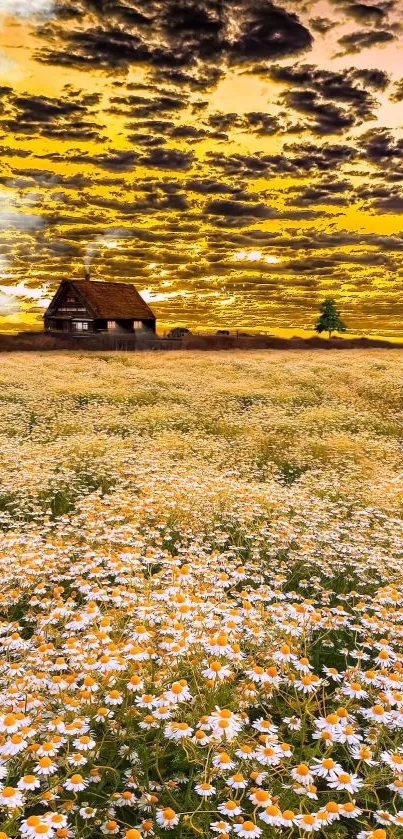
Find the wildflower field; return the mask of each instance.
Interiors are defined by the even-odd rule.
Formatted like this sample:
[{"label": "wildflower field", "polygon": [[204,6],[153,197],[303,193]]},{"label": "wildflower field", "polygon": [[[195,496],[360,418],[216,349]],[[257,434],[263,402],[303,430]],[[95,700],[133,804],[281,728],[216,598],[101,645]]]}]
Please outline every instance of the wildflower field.
[{"label": "wildflower field", "polygon": [[11,354],[0,360],[0,838],[91,837],[216,837],[222,839],[308,836],[368,839],[397,839],[403,835],[403,353],[379,351],[131,354],[83,353]]}]

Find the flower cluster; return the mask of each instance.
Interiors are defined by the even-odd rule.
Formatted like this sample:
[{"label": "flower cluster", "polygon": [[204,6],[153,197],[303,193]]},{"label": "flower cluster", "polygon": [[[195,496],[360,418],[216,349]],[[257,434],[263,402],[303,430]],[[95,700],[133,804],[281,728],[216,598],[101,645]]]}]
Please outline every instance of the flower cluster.
[{"label": "flower cluster", "polygon": [[[235,356],[210,360],[217,378],[210,396],[191,375],[200,357],[181,359],[187,368],[161,383],[160,359],[135,356],[61,356],[72,373],[66,384],[59,356],[51,362],[60,369],[41,406],[23,356],[11,359],[3,374],[16,399],[22,381],[26,392],[18,404],[36,408],[37,421],[13,436],[5,425],[0,441],[4,462],[9,462],[0,495],[3,513],[0,556],[0,837],[81,837],[234,837],[352,836],[356,839],[399,839],[403,826],[403,531],[393,442],[371,452],[379,472],[362,467],[369,438],[352,430],[348,439],[361,455],[340,466],[329,458],[328,477],[313,467],[307,473],[263,473],[251,441],[256,416],[245,424],[243,455],[228,468],[223,459],[235,445],[227,424],[216,427],[216,445],[206,418],[209,406],[217,424],[219,387],[245,412],[246,396],[256,397],[257,417],[266,416],[262,378],[267,356]],[[163,407],[147,394],[168,387],[178,404],[185,399],[190,423],[173,437],[162,424]],[[281,359],[284,385],[274,383],[278,403],[284,403],[288,383],[310,373],[317,384],[318,355],[300,362]],[[151,381],[131,413],[121,408],[125,384],[142,375]],[[74,417],[82,413],[83,430],[68,430],[57,401],[75,397]],[[338,358],[331,390],[334,399],[349,371]],[[374,378],[374,355],[359,359],[361,382]],[[118,419],[130,430],[117,441],[103,423]],[[189,430],[197,414],[206,420],[203,433]],[[39,358],[43,381],[50,381],[50,361]],[[368,414],[374,419],[370,390],[364,392]],[[19,493],[14,464],[17,450],[22,489]],[[303,452],[306,410],[297,447]],[[394,412],[393,394],[386,389],[385,404]],[[147,411],[151,430],[137,421]],[[385,492],[374,502],[376,487],[383,482]],[[340,497],[337,476],[346,488]]]}]

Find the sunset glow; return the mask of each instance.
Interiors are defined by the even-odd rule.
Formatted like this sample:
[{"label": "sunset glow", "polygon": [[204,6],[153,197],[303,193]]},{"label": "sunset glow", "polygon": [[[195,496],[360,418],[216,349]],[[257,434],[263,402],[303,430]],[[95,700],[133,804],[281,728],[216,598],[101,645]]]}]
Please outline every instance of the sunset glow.
[{"label": "sunset glow", "polygon": [[[178,324],[204,330],[227,326],[272,332],[312,330],[319,303],[328,295],[336,298],[351,332],[403,336],[402,272],[403,268],[403,123],[402,0],[360,3],[350,0],[262,0],[240,1],[150,0],[146,9],[136,1],[97,3],[87,0],[0,0],[0,71],[1,99],[0,269],[3,286],[24,288],[17,314],[0,298],[1,329],[41,328],[42,304],[64,278],[83,278],[85,266],[93,279],[125,281],[150,290],[161,330]],[[48,286],[49,295],[38,294],[33,308],[32,289]]]}]

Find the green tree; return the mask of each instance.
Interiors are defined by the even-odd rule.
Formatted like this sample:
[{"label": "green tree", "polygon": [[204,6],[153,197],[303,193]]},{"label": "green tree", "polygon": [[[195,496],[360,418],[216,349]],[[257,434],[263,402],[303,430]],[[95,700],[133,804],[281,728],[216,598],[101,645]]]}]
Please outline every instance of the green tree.
[{"label": "green tree", "polygon": [[315,331],[319,333],[326,331],[328,332],[329,338],[331,338],[332,332],[336,332],[343,333],[347,331],[347,327],[341,318],[340,314],[336,307],[336,303],[333,298],[327,297],[320,306],[320,315],[315,327]]}]

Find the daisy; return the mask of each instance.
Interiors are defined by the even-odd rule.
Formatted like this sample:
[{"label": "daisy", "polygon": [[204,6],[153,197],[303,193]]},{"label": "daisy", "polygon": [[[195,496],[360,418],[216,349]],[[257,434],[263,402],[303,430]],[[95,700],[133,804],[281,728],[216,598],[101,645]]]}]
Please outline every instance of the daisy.
[{"label": "daisy", "polygon": [[278,727],[272,724],[271,720],[265,719],[261,717],[254,722],[253,721],[252,727],[256,729],[257,731],[271,735],[277,735]]},{"label": "daisy", "polygon": [[100,828],[102,833],[106,835],[115,835],[119,833],[119,825],[115,820],[111,819],[102,824]]},{"label": "daisy", "polygon": [[217,822],[210,823],[210,829],[215,832],[220,834],[229,833],[232,829],[230,824],[228,822],[222,821],[215,821]]},{"label": "daisy", "polygon": [[211,738],[207,735],[205,731],[204,731],[200,729],[196,730],[193,737],[192,736],[192,741],[198,745],[204,746],[205,745],[210,742]]},{"label": "daisy", "polygon": [[353,802],[346,802],[340,806],[340,813],[343,817],[348,818],[357,818],[362,814],[362,810]]},{"label": "daisy", "polygon": [[54,812],[49,812],[44,814],[43,819],[46,823],[50,825],[54,829],[62,829],[67,826],[68,820],[66,815],[60,813]]},{"label": "daisy", "polygon": [[207,718],[210,724],[215,738],[231,740],[238,734],[242,727],[243,723],[239,715],[235,714],[228,709],[221,709],[216,706],[216,710]]},{"label": "daisy", "polygon": [[389,714],[381,704],[377,704],[368,709],[362,709],[361,713],[367,718],[376,723],[381,724],[387,724],[390,720],[390,712]]},{"label": "daisy", "polygon": [[80,753],[73,753],[67,757],[67,762],[73,766],[76,767],[84,766],[87,762],[87,758],[83,755]]},{"label": "daisy", "polygon": [[339,814],[340,808],[337,802],[331,801],[326,803],[325,808],[329,821],[339,820]]},{"label": "daisy", "polygon": [[167,829],[171,829],[177,825],[179,821],[179,816],[173,809],[168,807],[169,808],[161,808],[157,809],[156,814],[156,819],[159,826]]},{"label": "daisy", "polygon": [[67,790],[75,792],[84,790],[87,785],[87,781],[79,774],[75,774],[65,781],[64,786]]},{"label": "daisy", "polygon": [[113,689],[108,693],[105,696],[104,700],[107,705],[115,706],[123,704],[123,698],[118,690]]},{"label": "daisy", "polygon": [[195,790],[201,797],[206,798],[210,797],[216,793],[216,788],[207,782],[203,782],[196,785]]},{"label": "daisy", "polygon": [[41,817],[37,815],[32,815],[23,821],[20,826],[20,831],[23,836],[28,836],[32,835],[32,831],[34,827],[41,823]]},{"label": "daisy", "polygon": [[312,784],[313,780],[313,776],[310,771],[309,767],[305,764],[300,764],[291,770],[291,777],[297,782],[305,786]]},{"label": "daisy", "polygon": [[316,674],[311,673],[306,675],[305,675],[300,679],[294,682],[295,687],[303,693],[308,694],[315,692],[321,685],[322,681]]},{"label": "daisy", "polygon": [[226,782],[228,786],[232,788],[237,790],[241,789],[245,789],[248,785],[248,780],[244,778],[244,777],[241,773],[237,773],[228,778]]},{"label": "daisy", "polygon": [[253,782],[259,786],[261,786],[265,781],[268,775],[268,773],[264,771],[261,771],[255,770],[250,773],[250,777],[253,781]]},{"label": "daisy", "polygon": [[277,746],[266,745],[268,746],[258,746],[255,753],[256,758],[261,764],[266,765],[275,766],[279,764],[281,759],[281,755]]},{"label": "daisy", "polygon": [[274,653],[273,658],[277,661],[284,662],[288,663],[293,657],[290,646],[285,643]]},{"label": "daisy", "polygon": [[84,751],[92,750],[96,746],[96,742],[91,736],[87,735],[82,735],[82,736],[73,740],[73,745],[77,750]]},{"label": "daisy", "polygon": [[207,668],[202,671],[202,675],[206,678],[210,680],[216,680],[221,681],[227,679],[232,673],[231,669],[217,661],[213,661]]},{"label": "daisy", "polygon": [[0,792],[0,805],[10,808],[10,809],[19,807],[18,808],[23,806],[23,797],[20,791],[16,788],[9,786],[5,786]]},{"label": "daisy", "polygon": [[363,783],[363,780],[359,778],[359,776],[355,774],[350,774],[343,771],[337,774],[332,772],[328,784],[329,788],[340,790],[345,790],[351,793],[356,793]]},{"label": "daisy", "polygon": [[165,720],[170,718],[172,713],[169,707],[168,706],[160,705],[162,706],[158,706],[154,709],[153,714],[156,719],[160,719]]},{"label": "daisy", "polygon": [[284,722],[288,727],[290,730],[295,731],[299,731],[301,728],[302,723],[301,719],[295,716],[291,716],[293,717],[284,717]]},{"label": "daisy", "polygon": [[133,675],[130,680],[127,684],[126,686],[129,691],[140,692],[144,689],[144,681],[141,677],[137,675]]},{"label": "daisy", "polygon": [[325,758],[321,759],[314,759],[311,768],[312,773],[320,777],[328,777],[332,771],[338,773],[336,772],[342,771],[342,767],[331,758]]},{"label": "daisy", "polygon": [[385,751],[381,753],[381,760],[385,763],[398,774],[403,774],[403,755],[399,752],[395,752]]},{"label": "daisy", "polygon": [[54,774],[57,770],[57,766],[50,757],[42,757],[35,766],[34,770],[38,775],[42,775],[47,776]]},{"label": "daisy", "polygon": [[367,697],[368,693],[364,690],[359,682],[353,682],[342,687],[342,693],[349,697],[349,698],[360,699]]},{"label": "daisy", "polygon": [[7,756],[13,756],[23,751],[27,748],[28,743],[26,739],[20,734],[13,734],[10,740],[9,740],[1,747],[1,751],[2,755]]},{"label": "daisy", "polygon": [[154,835],[154,829],[153,831],[154,823],[151,819],[144,819],[142,823],[136,826],[141,831],[141,835],[142,837],[147,836],[145,837]]},{"label": "daisy", "polygon": [[282,824],[282,815],[281,811],[279,807],[273,804],[269,804],[263,811],[259,813],[259,818],[267,824],[270,825],[278,826]]},{"label": "daisy", "polygon": [[234,768],[236,764],[226,752],[221,752],[213,757],[212,764],[213,762],[213,766],[222,770],[230,770]]},{"label": "daisy", "polygon": [[52,741],[41,744],[37,751],[38,756],[41,757],[41,756],[52,757],[56,756],[60,747],[59,745]]},{"label": "daisy", "polygon": [[187,683],[185,680],[181,680],[181,681],[173,683],[171,687],[166,693],[167,698],[170,703],[174,704],[185,701],[189,701],[192,697]]},{"label": "daisy", "polygon": [[143,694],[142,696],[136,697],[135,702],[136,705],[141,708],[145,708],[153,710],[156,703],[156,697],[151,694]]},{"label": "daisy", "polygon": [[370,766],[373,765],[378,765],[377,761],[373,760],[373,751],[369,747],[365,745],[361,745],[360,748],[355,748],[351,749],[351,754],[354,759],[361,761]]},{"label": "daisy", "polygon": [[240,806],[238,801],[233,800],[229,800],[217,806],[218,811],[224,815],[230,817],[238,816],[243,812]]},{"label": "daisy", "polygon": [[248,678],[253,682],[260,684],[264,684],[269,681],[269,676],[262,666],[255,665],[254,667],[249,669],[245,671]]},{"label": "daisy", "polygon": [[187,723],[183,722],[172,721],[165,727],[164,732],[164,736],[168,739],[174,740],[178,740],[187,738],[191,737],[193,733],[193,729]]},{"label": "daisy", "polygon": [[39,823],[31,828],[28,835],[34,839],[38,838],[39,839],[45,839],[45,837],[51,837],[54,835],[54,831],[52,827],[44,821],[40,821]]},{"label": "daisy", "polygon": [[392,783],[388,785],[388,788],[397,793],[402,797],[403,797],[403,779],[399,778],[396,778]]},{"label": "daisy", "polygon": [[337,683],[342,681],[343,677],[343,674],[339,672],[336,668],[324,666],[323,669],[322,667],[324,673],[328,678]]},{"label": "daisy", "polygon": [[149,714],[144,717],[142,721],[139,722],[139,727],[145,730],[149,730],[153,728],[158,728],[159,726],[158,722],[152,714]]},{"label": "daisy", "polygon": [[312,670],[312,667],[308,659],[304,657],[303,656],[300,660],[296,660],[294,661],[294,665],[295,669],[302,673],[307,674]]},{"label": "daisy", "polygon": [[262,829],[257,826],[254,822],[247,820],[242,823],[234,825],[234,832],[243,839],[256,839],[263,833]]},{"label": "daisy", "polygon": [[317,818],[316,814],[298,814],[295,818],[294,823],[301,829],[308,832],[317,831],[321,829],[321,825]]},{"label": "daisy", "polygon": [[113,718],[113,712],[112,710],[105,707],[100,707],[97,711],[94,718],[96,722],[103,722],[109,719]]},{"label": "daisy", "polygon": [[251,790],[249,794],[249,798],[255,807],[267,807],[271,802],[272,797],[270,793],[265,790],[256,788]]},{"label": "daisy", "polygon": [[24,724],[18,718],[15,714],[9,713],[11,714],[1,715],[0,718],[0,732],[7,732],[8,734],[12,734],[18,731],[18,729]]},{"label": "daisy", "polygon": [[18,781],[17,786],[19,790],[29,790],[31,791],[40,787],[40,782],[38,778],[34,775],[25,775]]},{"label": "daisy", "polygon": [[244,744],[235,750],[235,755],[241,759],[247,761],[255,759],[256,754],[253,748],[249,744]]},{"label": "daisy", "polygon": [[296,814],[291,810],[286,810],[282,812],[281,824],[286,827],[291,827],[295,822],[296,818]]},{"label": "daisy", "polygon": [[79,809],[79,813],[81,817],[85,820],[91,819],[95,817],[97,810],[88,806]]},{"label": "daisy", "polygon": [[356,732],[356,729],[351,725],[340,726],[340,727],[336,735],[336,741],[342,743],[348,743],[349,745],[358,746],[362,740],[362,736]]},{"label": "daisy", "polygon": [[308,785],[304,786],[297,787],[299,786],[294,787],[294,791],[296,794],[305,796],[310,799],[314,800],[318,800],[317,791],[317,787],[313,783]]},{"label": "daisy", "polygon": [[394,818],[390,813],[386,811],[379,810],[375,812],[374,813],[374,817],[376,821],[380,824],[386,825],[387,824],[393,824],[394,820]]}]

